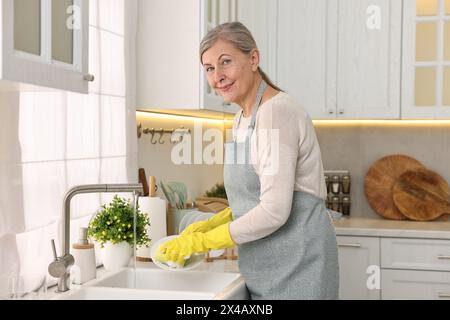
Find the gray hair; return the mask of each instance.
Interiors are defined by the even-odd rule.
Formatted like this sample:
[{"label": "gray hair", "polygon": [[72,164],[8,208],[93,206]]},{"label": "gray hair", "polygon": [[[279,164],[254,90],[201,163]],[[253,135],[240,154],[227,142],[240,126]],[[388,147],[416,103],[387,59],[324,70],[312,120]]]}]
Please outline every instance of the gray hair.
[{"label": "gray hair", "polygon": [[[202,40],[200,44],[200,62],[203,64],[202,58],[203,54],[215,44],[219,40],[225,40],[245,54],[250,54],[253,49],[258,49],[255,41],[250,31],[240,22],[230,22],[221,24],[210,30]],[[276,90],[283,91],[276,86],[262,70],[259,66],[258,70],[265,82]]]}]

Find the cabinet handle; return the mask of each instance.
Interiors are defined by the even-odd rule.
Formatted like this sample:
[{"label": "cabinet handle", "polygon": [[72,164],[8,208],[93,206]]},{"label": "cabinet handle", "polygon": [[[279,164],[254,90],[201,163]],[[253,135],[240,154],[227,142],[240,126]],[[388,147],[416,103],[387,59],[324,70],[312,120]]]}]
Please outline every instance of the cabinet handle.
[{"label": "cabinet handle", "polygon": [[91,82],[93,82],[95,78],[94,75],[90,74],[86,74],[85,76],[84,74],[84,80]]},{"label": "cabinet handle", "polygon": [[438,295],[439,298],[450,298],[450,293],[440,292]]},{"label": "cabinet handle", "polygon": [[450,255],[438,255],[437,258],[443,260],[450,260]]},{"label": "cabinet handle", "polygon": [[344,114],[344,109],[339,109],[339,114]]},{"label": "cabinet handle", "polygon": [[361,246],[361,244],[357,243],[350,243],[346,244],[338,244],[338,247],[345,247],[360,248]]},{"label": "cabinet handle", "polygon": [[331,109],[327,112],[329,112],[329,114],[334,114],[334,110]]}]

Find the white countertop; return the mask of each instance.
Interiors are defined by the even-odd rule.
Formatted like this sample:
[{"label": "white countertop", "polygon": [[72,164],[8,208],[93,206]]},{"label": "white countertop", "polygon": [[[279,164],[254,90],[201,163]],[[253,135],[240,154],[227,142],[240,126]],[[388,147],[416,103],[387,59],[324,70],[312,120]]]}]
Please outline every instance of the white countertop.
[{"label": "white countertop", "polygon": [[357,236],[390,237],[420,238],[439,239],[450,239],[450,221],[433,221],[427,222],[405,221],[399,221],[383,219],[353,218],[342,218],[342,219],[334,221],[336,235]]}]

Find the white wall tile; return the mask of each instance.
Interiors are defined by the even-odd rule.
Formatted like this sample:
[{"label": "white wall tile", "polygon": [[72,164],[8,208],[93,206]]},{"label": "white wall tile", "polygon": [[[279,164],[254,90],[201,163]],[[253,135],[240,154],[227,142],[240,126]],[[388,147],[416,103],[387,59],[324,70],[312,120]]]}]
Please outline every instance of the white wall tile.
[{"label": "white wall tile", "polygon": [[128,126],[127,121],[128,120],[126,106],[126,100],[125,98],[109,96],[101,96],[100,112],[101,144],[101,157],[124,156],[127,154],[127,130]]},{"label": "white wall tile", "polygon": [[[100,179],[100,183],[115,184],[138,182],[136,181],[131,181],[128,179],[127,168],[127,157],[117,157],[115,158],[107,158],[101,159],[101,166],[100,170],[101,174]],[[110,202],[114,197],[114,193],[102,193],[101,196],[101,203],[106,204]],[[119,193],[118,195],[123,197],[130,198],[132,194],[128,193]]]},{"label": "white wall tile", "polygon": [[[66,162],[67,190],[77,185],[92,184],[99,184],[100,176],[100,159],[90,159],[88,160],[72,160]],[[92,194],[79,194],[72,198],[71,205],[71,217],[76,218],[90,216],[96,212],[100,205],[100,196],[97,192]]]},{"label": "white wall tile", "polygon": [[22,175],[23,191],[22,196],[26,230],[31,230],[46,226],[60,218],[61,214],[63,198],[66,190],[66,180],[65,165],[64,161],[53,161],[49,162],[26,163],[22,165]]},{"label": "white wall tile", "polygon": [[89,24],[92,26],[98,27],[103,29],[109,31],[116,33],[120,35],[124,35],[124,20],[125,0],[90,0],[90,5],[89,7],[90,11]]},{"label": "white wall tile", "polygon": [[21,148],[22,162],[59,160],[64,159],[65,155],[66,104],[66,95],[62,92],[20,92],[18,133]]},{"label": "white wall tile", "polygon": [[23,233],[17,234],[16,239],[20,260],[20,271],[25,274],[36,274],[34,273],[45,274],[50,278],[51,278],[48,274],[48,265],[53,259],[53,255],[51,245],[51,240],[54,239],[58,254],[61,254],[60,245],[59,224],[55,223],[48,226]]},{"label": "white wall tile", "polygon": [[124,37],[91,26],[89,29],[89,72],[95,76],[95,80],[89,83],[89,92],[120,96],[125,96],[126,89],[125,82],[125,66]]},{"label": "white wall tile", "polygon": [[99,117],[101,96],[94,94],[86,95],[71,93],[69,93],[67,97],[67,112],[66,147],[66,159],[95,158],[100,156],[100,121]]}]

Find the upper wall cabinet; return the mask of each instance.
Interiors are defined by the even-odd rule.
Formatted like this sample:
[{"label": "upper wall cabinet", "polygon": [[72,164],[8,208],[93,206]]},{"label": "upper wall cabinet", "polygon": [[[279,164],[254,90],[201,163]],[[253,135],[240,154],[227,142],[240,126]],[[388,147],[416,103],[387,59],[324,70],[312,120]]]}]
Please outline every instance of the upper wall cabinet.
[{"label": "upper wall cabinet", "polygon": [[424,119],[443,118],[450,118],[450,0],[406,0],[404,4],[403,62],[402,113],[402,118],[420,118]]},{"label": "upper wall cabinet", "polygon": [[275,84],[277,80],[276,64],[277,56],[277,5],[277,1],[271,0],[237,0],[237,20],[243,23],[251,32],[257,44],[260,54],[260,67]]},{"label": "upper wall cabinet", "polygon": [[308,112],[313,119],[334,119],[399,118],[400,112],[401,32],[402,0],[339,0],[335,1],[319,0],[278,0],[278,35],[277,79],[280,87],[295,96]]},{"label": "upper wall cabinet", "polygon": [[207,32],[219,24],[238,20],[244,23],[254,35],[262,54],[262,67],[269,76],[275,75],[275,52],[276,2],[268,0],[139,0],[139,8],[137,46],[137,109],[157,109],[202,110],[229,113],[233,114],[240,108],[236,105],[225,104],[223,100],[209,85],[200,62],[199,51],[200,42]]},{"label": "upper wall cabinet", "polygon": [[202,37],[211,29],[223,22],[235,20],[236,1],[200,0],[139,0],[137,43],[137,109],[163,109],[208,110],[222,112],[233,112],[229,106],[225,106],[222,99],[209,86],[205,78],[199,56],[199,47]]},{"label": "upper wall cabinet", "polygon": [[24,83],[83,93],[88,93],[88,81],[93,81],[93,76],[88,75],[88,26],[89,12],[87,0],[2,0],[2,44],[0,73],[2,79],[20,83]]}]

